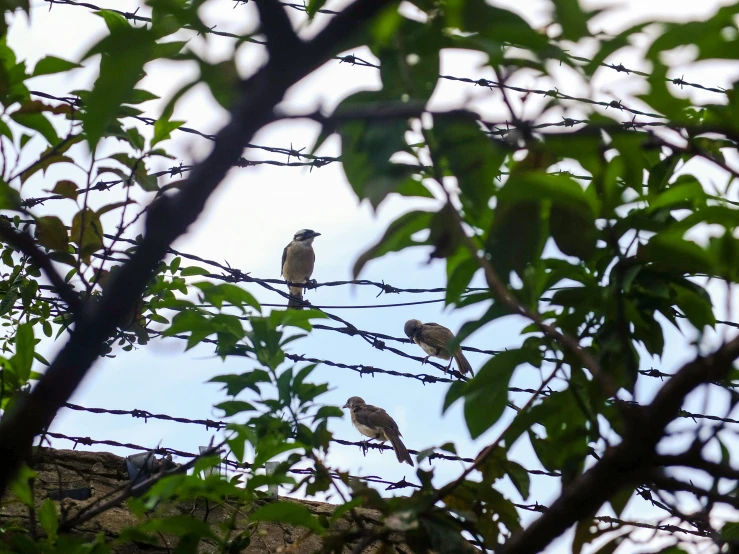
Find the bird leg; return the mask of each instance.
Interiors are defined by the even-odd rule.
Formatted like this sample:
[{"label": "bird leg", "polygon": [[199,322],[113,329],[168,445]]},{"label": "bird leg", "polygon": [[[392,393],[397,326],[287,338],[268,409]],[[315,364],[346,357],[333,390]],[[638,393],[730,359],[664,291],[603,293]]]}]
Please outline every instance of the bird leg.
[{"label": "bird leg", "polygon": [[360,442],[360,447],[363,452],[363,454],[365,457],[370,447],[370,441],[372,441],[376,439],[373,437]]},{"label": "bird leg", "polygon": [[453,356],[450,360],[449,364],[446,369],[445,372],[445,373],[449,373],[451,369],[451,367],[454,359]]},{"label": "bird leg", "polygon": [[318,284],[316,280],[317,279],[309,279],[304,283],[306,284],[305,288],[308,289],[314,289],[316,288]]},{"label": "bird leg", "polygon": [[426,364],[431,356],[429,355],[427,356],[423,359],[421,363],[422,365]]}]

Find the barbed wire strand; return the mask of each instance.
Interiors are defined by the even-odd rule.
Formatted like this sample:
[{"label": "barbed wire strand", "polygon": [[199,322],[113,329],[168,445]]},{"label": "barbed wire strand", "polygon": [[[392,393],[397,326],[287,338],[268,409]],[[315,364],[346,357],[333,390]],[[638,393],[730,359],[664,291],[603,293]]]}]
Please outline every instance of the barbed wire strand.
[{"label": "barbed wire strand", "polygon": [[[474,79],[444,75],[439,75],[444,79],[493,88],[504,88],[529,94],[536,94],[553,97],[557,99],[576,101],[629,112],[636,115],[658,118],[665,117],[659,114],[636,110],[623,105],[620,101],[604,102],[570,96],[556,90],[527,89],[499,83],[485,79]],[[266,164],[293,167],[319,167],[340,159],[303,154],[298,150],[249,144],[246,148],[253,148],[294,157],[311,159],[311,162],[281,162],[270,160],[243,160],[243,166]],[[221,429],[224,423],[210,420],[192,420],[160,414],[154,414],[141,410],[106,410],[98,408],[89,408],[68,404],[67,408],[96,413],[107,413],[118,415],[169,420],[180,423],[196,423],[211,428]],[[48,432],[48,436],[72,441],[76,444],[101,444],[141,450],[154,451],[160,454],[169,454],[184,457],[197,457],[197,455],[169,448],[150,449],[129,443],[106,440],[94,440],[87,437],[71,437],[57,433]],[[624,524],[673,532],[691,532],[676,526],[656,526],[634,522],[627,522],[604,517],[595,519],[602,521],[618,522]],[[393,450],[390,446],[361,442],[356,442],[334,439],[335,443],[347,446],[357,446],[364,449]],[[375,476],[351,477],[366,480],[398,488],[405,486],[420,486],[405,481],[393,482],[383,480]],[[358,370],[362,373],[372,374],[379,369],[358,365],[352,366],[324,360],[317,360],[326,364]],[[680,417],[702,418],[733,423],[739,423],[733,419],[681,411]],[[680,86],[690,86],[708,91],[724,93],[724,90],[687,82],[680,79],[666,79],[674,84]],[[340,61],[366,67],[379,67],[374,64],[353,56],[337,57]],[[366,285],[379,286],[381,290],[378,296],[384,292],[429,292],[434,289],[387,290],[389,285],[366,282],[361,282]],[[539,128],[555,126],[569,126],[587,122],[579,120],[571,120],[566,118],[561,122],[540,124],[531,128]],[[473,459],[433,452],[429,457],[472,463]],[[83,6],[92,9],[101,9],[95,5],[67,0],[45,0],[51,3]],[[208,32],[215,34],[263,44],[263,41],[210,29]],[[171,175],[191,170],[191,166],[181,166],[157,173],[156,176]],[[649,74],[628,69],[621,65],[601,64],[617,71],[646,76]],[[112,10],[129,19],[151,22],[151,19],[136,15],[135,13]],[[378,333],[362,332],[367,336],[389,340],[405,341],[406,340]],[[199,135],[212,141],[212,136],[190,128],[180,128],[181,131]],[[440,302],[445,299],[385,305],[382,307],[411,305],[425,303]],[[322,283],[316,286],[337,286],[360,283],[347,281]],[[520,508],[536,511],[547,510],[537,503],[536,505],[515,505]],[[124,181],[120,180],[107,183],[97,184],[89,189],[99,190]],[[138,120],[148,125],[153,125],[154,119],[138,116],[133,116]],[[413,374],[404,374],[387,370],[378,371],[400,376],[418,378]],[[284,6],[305,11],[305,7],[281,1]],[[341,331],[347,334],[358,334],[355,327],[351,326]],[[262,280],[250,278],[251,282],[276,282],[280,284],[287,284],[278,280]],[[315,359],[304,356],[295,356],[296,361],[314,361]],[[531,473],[546,475],[559,475],[537,470],[526,470]],[[660,125],[659,122],[635,123],[637,126]],[[449,379],[428,376],[439,382],[453,382]],[[311,472],[311,468],[291,470],[295,473]],[[472,350],[495,355],[500,351]],[[331,14],[338,13],[328,10],[318,10],[322,13]],[[590,61],[584,58],[574,58],[583,61]],[[659,377],[669,376],[660,372]],[[338,329],[325,326],[326,329],[337,330]],[[497,130],[501,135],[507,131]],[[419,451],[409,450],[415,454]],[[434,291],[442,292],[443,288]],[[386,347],[381,349],[395,350]],[[313,307],[321,310],[320,306]],[[333,309],[340,308],[332,305]]]},{"label": "barbed wire strand", "polygon": [[[94,4],[69,0],[43,0],[50,4],[50,10],[53,5],[63,5],[87,8],[93,10],[105,10],[117,13],[130,21],[146,23],[152,23],[152,18],[140,15],[136,12],[129,12],[113,9],[103,8]],[[681,88],[686,87],[691,87],[715,93],[726,94],[726,89],[707,86],[686,81],[682,78],[666,78],[664,80]],[[202,30],[207,34],[212,34],[229,38],[233,38],[265,46],[267,42],[247,35],[241,35],[217,30],[213,27]],[[608,63],[602,62],[598,66],[613,70],[620,73],[633,74],[643,77],[650,77],[650,73],[628,68],[621,64]],[[367,61],[352,55],[353,56],[337,56],[333,58],[352,65],[359,65],[365,67],[379,68],[379,65]],[[279,1],[284,6],[299,11],[307,12],[307,6],[291,2]],[[572,55],[565,51],[565,55],[572,60],[588,64],[594,61],[588,58]],[[320,8],[317,13],[329,15],[336,15],[341,12]],[[247,4],[242,0],[232,0],[237,4]],[[186,26],[184,27],[201,34],[199,30]],[[440,74],[439,78],[448,78]]]},{"label": "barbed wire strand", "polygon": [[[75,447],[80,444],[88,445],[103,444],[139,451],[143,451],[164,456],[170,455],[195,459],[202,455],[162,447],[150,448],[130,443],[119,443],[115,441],[98,441],[85,437],[78,437],[68,436],[61,433],[51,432],[46,434],[53,438],[75,442]],[[628,526],[663,531],[671,533],[685,533],[700,536],[707,536],[705,532],[683,528],[677,525],[665,524],[656,524],[623,520],[609,516],[596,516],[592,520],[620,527]],[[397,490],[405,488],[413,488],[420,489],[421,485],[407,481],[405,476],[397,481],[391,481],[375,475],[354,475],[329,469],[332,478],[346,479],[385,486],[385,490]],[[248,463],[242,463],[222,458],[219,463],[234,470],[255,470],[259,469]],[[524,504],[512,502],[515,507],[523,510],[542,513],[547,511],[548,507],[537,502],[533,504]],[[287,472],[296,475],[310,476],[319,474],[314,468],[289,468]],[[528,473],[536,475],[560,477],[560,473],[525,469]],[[351,445],[363,446],[361,443],[351,443],[344,441]],[[392,447],[385,447],[386,450],[392,450]],[[416,451],[410,450],[415,455]]]},{"label": "barbed wire strand", "polygon": [[[197,454],[161,446],[151,448],[132,443],[123,443],[118,441],[106,439],[94,439],[87,437],[71,436],[56,432],[46,432],[46,436],[70,441],[75,443],[75,447],[79,445],[91,446],[98,445],[104,445],[140,451],[154,452],[155,454],[164,456],[169,455],[187,458],[199,457]],[[392,447],[388,445],[366,441],[349,441],[341,439],[331,439],[331,443],[343,446],[358,447],[365,453],[370,450],[376,450],[382,453],[392,451]],[[459,456],[454,454],[435,451],[408,449],[411,454],[417,455],[422,452],[426,455],[424,459],[432,460],[436,459],[469,463],[473,463],[474,459]],[[554,477],[560,477],[561,473],[532,469],[525,469],[530,474]],[[98,408],[86,408],[75,405],[67,405],[66,407],[75,406],[74,410],[90,411],[94,413],[107,413]],[[234,468],[245,468],[254,469],[250,464],[241,464],[227,460],[223,462],[232,464]],[[183,418],[170,418],[170,420],[176,421]],[[117,413],[113,415],[125,415]]]}]

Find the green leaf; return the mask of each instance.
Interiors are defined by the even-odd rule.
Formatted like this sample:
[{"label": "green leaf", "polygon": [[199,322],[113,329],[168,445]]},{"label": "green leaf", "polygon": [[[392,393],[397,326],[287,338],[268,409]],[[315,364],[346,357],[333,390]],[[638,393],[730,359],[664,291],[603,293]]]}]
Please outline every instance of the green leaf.
[{"label": "green leaf", "polygon": [[225,301],[241,309],[245,313],[245,306],[249,306],[261,312],[261,307],[259,303],[253,295],[244,289],[234,284],[226,283],[216,285],[209,282],[201,282],[192,284],[203,292],[205,300],[220,309]]},{"label": "green leaf", "polygon": [[438,143],[438,153],[446,163],[449,169],[457,179],[461,192],[460,198],[465,211],[478,226],[487,227],[489,221],[480,220],[484,214],[489,214],[488,202],[496,190],[495,182],[501,173],[501,166],[508,152],[492,141],[482,130],[479,124],[472,116],[468,117],[456,115],[447,117],[435,117],[433,134]]},{"label": "green leaf", "polygon": [[210,91],[214,98],[223,108],[227,110],[231,109],[233,103],[236,98],[240,77],[234,59],[227,59],[221,62],[213,64],[207,62],[201,59],[197,59],[200,69],[202,81],[208,85]]},{"label": "green leaf", "polygon": [[28,380],[33,362],[34,356],[35,341],[33,328],[33,324],[28,323],[19,325],[15,338],[16,354],[10,359],[15,370],[18,380],[23,384]]},{"label": "green leaf", "polygon": [[20,284],[20,274],[18,274],[15,279],[12,280],[8,290],[3,296],[0,302],[0,316],[3,316],[12,310],[19,295],[18,288]]},{"label": "green leaf", "polygon": [[517,349],[502,352],[493,357],[483,366],[475,377],[468,382],[464,392],[465,404],[464,409],[465,419],[471,436],[474,440],[496,423],[504,411],[508,401],[508,384],[515,369],[520,365],[530,360],[530,354],[526,351]]},{"label": "green leaf", "polygon": [[480,268],[479,261],[466,250],[460,248],[454,256],[447,258],[447,283],[445,297],[445,304],[458,303],[474,275]]},{"label": "green leaf", "polygon": [[55,185],[51,191],[53,194],[57,194],[69,199],[76,200],[78,193],[78,187],[73,181],[67,180],[59,180]]},{"label": "green leaf", "polygon": [[177,120],[173,121],[161,117],[154,122],[154,135],[151,141],[151,147],[161,142],[170,138],[171,132],[182,126],[186,122]]},{"label": "green leaf", "polygon": [[14,142],[14,138],[13,133],[10,127],[4,121],[0,120],[0,135],[7,137],[11,142]]},{"label": "green leaf", "polygon": [[73,219],[71,231],[71,241],[79,247],[81,256],[88,260],[91,254],[103,248],[103,227],[97,214],[89,208],[85,208],[76,213]]},{"label": "green leaf", "polygon": [[190,267],[185,267],[180,270],[180,275],[184,277],[189,276],[203,275],[207,275],[211,273],[211,272],[203,268],[195,266],[188,266]]},{"label": "green leaf", "polygon": [[555,21],[562,26],[562,38],[575,42],[584,37],[590,36],[587,25],[589,18],[587,14],[582,11],[578,0],[553,0],[555,7]]},{"label": "green leaf", "polygon": [[506,465],[506,472],[514,485],[521,495],[524,500],[528,499],[530,492],[530,477],[528,471],[522,466],[516,462],[508,461]]},{"label": "green leaf", "polygon": [[32,77],[36,77],[42,75],[54,74],[68,71],[82,66],[79,64],[62,59],[55,56],[50,55],[41,59],[36,65],[33,72]]},{"label": "green leaf", "polygon": [[58,523],[58,517],[55,503],[50,499],[46,499],[42,505],[38,512],[38,518],[41,525],[51,541],[55,541],[57,537]]},{"label": "green leaf", "polygon": [[617,493],[612,496],[609,502],[615,513],[616,517],[620,517],[628,502],[633,496],[635,491],[633,487],[629,487],[627,486],[618,491]]},{"label": "green leaf", "polygon": [[343,418],[344,414],[342,410],[335,406],[323,406],[315,413],[313,420],[314,422],[318,420],[332,418]]},{"label": "green leaf", "polygon": [[512,202],[549,200],[572,212],[579,212],[591,219],[595,217],[598,210],[598,204],[596,199],[586,195],[579,183],[567,175],[542,173],[526,171],[512,173],[509,180],[498,194],[500,201]]},{"label": "green leaf", "polygon": [[326,531],[320,524],[317,518],[303,505],[295,502],[281,501],[267,504],[259,508],[249,516],[251,521],[270,521],[284,523],[304,527],[313,532],[318,534],[322,534]]},{"label": "green leaf", "polygon": [[668,81],[667,77],[668,67],[657,60],[654,60],[653,67],[647,79],[650,88],[648,93],[637,96],[655,110],[664,115],[679,121],[684,119],[685,110],[691,106],[691,102],[683,98],[679,98],[672,94],[672,89],[668,87]]},{"label": "green leaf", "polygon": [[639,32],[645,27],[651,23],[645,22],[631,27],[622,32],[614,37],[600,43],[598,50],[590,61],[584,68],[586,75],[591,76],[598,70],[609,56],[619,50],[629,45],[629,37]]},{"label": "green leaf", "polygon": [[654,198],[650,203],[648,209],[649,213],[654,213],[663,208],[680,209],[701,207],[706,205],[707,196],[700,183],[697,179],[691,176],[682,175],[675,183]]},{"label": "green leaf", "polygon": [[554,203],[551,208],[549,220],[551,235],[558,247],[564,254],[576,257],[586,261],[592,258],[596,251],[596,245],[599,234],[593,217],[589,214],[564,208],[558,203]]},{"label": "green leaf", "polygon": [[36,222],[35,236],[41,245],[50,250],[67,251],[68,247],[68,240],[67,229],[61,220],[55,216],[46,216],[37,219]]},{"label": "green leaf", "polygon": [[[495,218],[488,234],[486,245],[486,251],[490,256],[492,262],[502,280],[507,283],[510,278],[510,272],[515,271],[520,277],[528,265],[541,257],[546,241],[545,228],[542,213],[542,206],[540,202],[528,201],[511,203],[501,199],[495,211]],[[515,241],[510,237],[516,237]]]},{"label": "green leaf", "polygon": [[462,381],[454,381],[450,386],[446,393],[445,398],[442,409],[442,414],[446,412],[448,408],[452,406],[456,401],[463,397],[467,389],[467,383]]},{"label": "green leaf", "polygon": [[106,204],[100,207],[97,212],[98,218],[107,213],[128,205],[136,203],[136,201],[132,199],[128,199],[130,200],[126,200],[110,203],[111,204]]},{"label": "green leaf", "polygon": [[21,198],[19,192],[15,189],[0,179],[0,209],[19,211],[22,209],[21,204]]},{"label": "green leaf", "polygon": [[243,401],[231,400],[233,401],[226,401],[215,405],[215,408],[221,409],[225,412],[223,417],[229,417],[242,412],[247,411],[253,411],[255,410],[254,406],[247,402]]},{"label": "green leaf", "polygon": [[721,538],[728,542],[739,542],[739,522],[726,522],[720,530],[720,534]]},{"label": "green leaf", "polygon": [[666,189],[669,182],[673,176],[676,168],[685,155],[681,153],[677,153],[668,156],[651,166],[647,183],[650,194],[660,193]]},{"label": "green leaf", "polygon": [[701,288],[693,283],[686,282],[686,286],[675,286],[673,290],[675,294],[674,303],[680,309],[691,324],[701,331],[707,326],[714,328],[716,324],[716,320],[710,296],[703,290],[697,292],[696,288]]},{"label": "green leaf", "polygon": [[11,488],[16,497],[27,506],[34,506],[34,501],[33,492],[29,483],[30,479],[34,479],[38,476],[36,472],[31,469],[24,463],[19,469],[12,481]]},{"label": "green leaf", "polygon": [[111,33],[125,29],[131,28],[131,26],[127,19],[123,15],[118,13],[118,12],[106,10],[100,10],[94,13],[103,18],[108,28]]},{"label": "green leaf", "polygon": [[142,103],[153,100],[159,99],[160,97],[146,90],[142,89],[133,89],[129,98],[126,102],[128,104],[137,104]]},{"label": "green leaf", "polygon": [[[380,61],[380,75],[383,86],[382,91],[369,94],[380,95],[387,100],[421,105],[429,100],[433,93],[439,80],[440,66],[440,38],[444,32],[440,18],[431,19],[422,23],[401,15],[395,6],[390,6],[377,21],[373,29],[376,39],[372,45],[372,51]],[[386,25],[385,30],[377,26],[382,19]]]},{"label": "green leaf", "polygon": [[309,1],[306,7],[306,11],[310,19],[313,19],[318,12],[325,4],[326,0],[309,0]]},{"label": "green leaf", "polygon": [[260,389],[257,383],[271,382],[271,378],[266,371],[260,369],[256,369],[252,371],[238,375],[233,374],[229,375],[222,375],[211,378],[208,382],[224,383],[226,392],[229,396],[235,396],[245,389],[248,388],[258,394],[260,394]]},{"label": "green leaf", "polygon": [[141,134],[136,127],[131,127],[123,130],[123,134],[118,136],[123,140],[126,140],[135,150],[139,152],[143,151],[145,144],[145,138]]},{"label": "green leaf", "polygon": [[711,254],[697,244],[683,239],[679,236],[671,233],[663,233],[653,236],[647,244],[638,248],[637,259],[656,263],[655,267],[677,272],[704,273],[711,275],[715,274],[716,264]]},{"label": "green leaf", "polygon": [[[414,189],[420,195],[430,197],[430,193],[419,183],[412,178],[422,170],[420,166],[393,162],[389,159],[398,152],[406,152],[410,150],[405,139],[405,134],[409,129],[409,123],[403,118],[381,119],[366,118],[351,120],[340,125],[338,130],[341,138],[341,156],[345,174],[354,191],[360,199],[368,199],[375,210],[388,195],[404,187],[408,188],[415,183]],[[380,109],[387,103],[387,97],[381,92],[362,91],[346,98],[335,110],[335,115],[339,117],[357,110],[371,112],[376,109]]]},{"label": "green leaf", "polygon": [[9,12],[14,11],[19,9],[23,10],[26,14],[30,15],[30,4],[29,0],[2,0],[0,3],[0,13],[7,11]]},{"label": "green leaf", "polygon": [[64,155],[44,153],[40,157],[38,161],[30,166],[20,174],[21,183],[25,183],[32,176],[39,171],[45,172],[50,166],[59,163],[74,163],[74,160],[69,157]]},{"label": "green leaf", "polygon": [[[448,12],[449,25],[461,29],[462,31],[479,33],[480,37],[500,44],[507,43],[529,49],[536,53],[544,52],[552,47],[545,34],[536,31],[520,16],[511,11],[492,6],[484,0],[469,0],[467,1],[450,4]],[[457,10],[452,9],[453,5]]]},{"label": "green leaf", "polygon": [[396,252],[412,246],[425,245],[427,241],[419,241],[413,238],[416,233],[429,227],[435,212],[419,211],[413,211],[404,214],[390,224],[380,241],[359,256],[353,268],[354,279],[358,276],[365,265],[371,260],[385,255],[390,252]]},{"label": "green leaf", "polygon": [[15,112],[10,114],[10,117],[19,124],[27,128],[37,132],[42,135],[51,146],[56,146],[59,142],[59,138],[54,127],[44,114],[40,113],[25,113]]},{"label": "green leaf", "polygon": [[280,454],[293,450],[304,448],[302,444],[296,442],[294,443],[286,442],[282,439],[270,438],[261,438],[255,446],[256,454],[253,463],[255,467],[260,467],[265,463]]},{"label": "green leaf", "polygon": [[109,12],[103,16],[111,29],[111,34],[103,39],[87,52],[84,59],[96,54],[101,54],[100,73],[91,92],[86,99],[84,112],[82,116],[83,128],[92,151],[105,131],[114,120],[122,103],[131,97],[134,86],[142,77],[144,64],[151,59],[154,43],[154,35],[146,28],[132,28],[128,24],[122,25],[117,22],[111,26]]}]

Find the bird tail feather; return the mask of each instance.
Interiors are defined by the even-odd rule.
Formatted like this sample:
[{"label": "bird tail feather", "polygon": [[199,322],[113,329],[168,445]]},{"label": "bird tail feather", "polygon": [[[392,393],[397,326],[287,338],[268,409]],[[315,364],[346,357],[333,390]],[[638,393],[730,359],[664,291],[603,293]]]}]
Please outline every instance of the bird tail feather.
[{"label": "bird tail feather", "polygon": [[463,374],[469,373],[473,372],[470,364],[460,349],[454,356],[458,366],[459,371]]},{"label": "bird tail feather", "polygon": [[392,444],[397,458],[399,462],[403,463],[403,462],[407,463],[412,466],[415,466],[408,451],[398,434],[391,430],[387,429],[386,428],[385,433]]},{"label": "bird tail feather", "polygon": [[296,290],[290,290],[290,296],[287,307],[295,309],[303,309],[303,288],[299,288]]}]

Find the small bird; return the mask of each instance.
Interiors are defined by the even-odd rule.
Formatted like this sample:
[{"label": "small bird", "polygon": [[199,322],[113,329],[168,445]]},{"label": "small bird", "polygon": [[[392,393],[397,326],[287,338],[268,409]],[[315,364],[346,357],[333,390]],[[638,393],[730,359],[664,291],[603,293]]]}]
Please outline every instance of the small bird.
[{"label": "small bird", "polygon": [[438,357],[444,360],[450,360],[447,370],[451,369],[452,361],[452,356],[457,362],[458,368],[461,373],[466,373],[471,372],[472,368],[459,347],[456,352],[450,355],[449,344],[454,340],[455,336],[449,329],[436,323],[424,323],[415,319],[411,319],[406,322],[404,328],[405,333],[409,338],[411,342],[415,342],[428,354],[422,363],[425,363],[432,356]]},{"label": "small bird", "polygon": [[415,466],[407,449],[400,438],[401,434],[396,423],[384,409],[371,405],[366,404],[362,398],[355,396],[349,398],[343,408],[350,408],[351,419],[353,424],[361,434],[381,442],[390,441],[396,454],[397,460]]},{"label": "small bird", "polygon": [[[309,229],[302,229],[295,233],[292,241],[287,245],[283,251],[281,267],[281,274],[288,281],[292,283],[307,283],[313,272],[315,261],[315,253],[312,246],[314,238],[321,234]],[[288,308],[303,309],[303,287],[297,287],[289,286],[291,297],[288,302]]]}]

